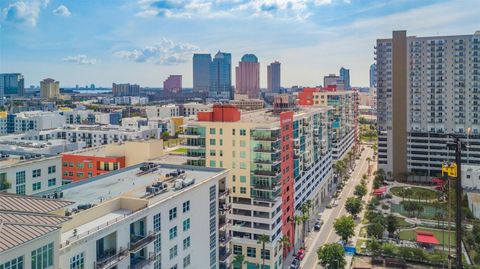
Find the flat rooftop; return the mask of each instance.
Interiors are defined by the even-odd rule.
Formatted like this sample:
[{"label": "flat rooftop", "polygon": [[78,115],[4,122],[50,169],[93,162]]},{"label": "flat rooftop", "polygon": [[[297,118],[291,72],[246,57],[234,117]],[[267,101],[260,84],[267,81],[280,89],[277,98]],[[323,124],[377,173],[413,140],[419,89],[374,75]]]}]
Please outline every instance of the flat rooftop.
[{"label": "flat rooftop", "polygon": [[[240,122],[246,122],[271,125],[277,125],[280,119],[280,113],[275,113],[270,109],[258,109],[260,110],[248,111],[242,111],[241,118]],[[297,110],[294,110],[294,117],[311,112],[317,110],[326,110],[325,108],[319,107],[301,106],[297,106]]]},{"label": "flat rooftop", "polygon": [[[63,192],[63,199],[75,202],[67,208],[72,209],[81,205],[90,204],[95,205],[100,203],[120,196],[134,198],[141,198],[156,201],[162,200],[171,196],[178,192],[172,188],[175,180],[165,175],[180,169],[185,171],[184,175],[186,179],[195,179],[195,183],[179,191],[193,187],[225,171],[225,169],[188,166],[158,163],[157,170],[142,175],[140,168],[141,164],[128,167],[108,174],[95,177],[82,181],[68,184],[46,192],[37,195],[46,195],[58,192]],[[158,182],[163,182],[168,184],[168,191],[156,195],[152,197],[146,195],[146,187]]]},{"label": "flat rooftop", "polygon": [[39,154],[31,153],[26,153],[22,154],[22,152],[17,152],[13,153],[8,151],[3,151],[1,152],[0,153],[0,169],[1,169],[13,166],[19,164],[32,162],[42,160],[48,158],[52,158],[52,156],[51,155],[47,156]]},{"label": "flat rooftop", "polygon": [[119,156],[113,155],[109,155],[107,149],[106,151],[106,146],[99,146],[97,147],[87,148],[75,151],[70,152],[66,152],[63,154],[68,155],[88,156],[95,157],[121,157]]}]

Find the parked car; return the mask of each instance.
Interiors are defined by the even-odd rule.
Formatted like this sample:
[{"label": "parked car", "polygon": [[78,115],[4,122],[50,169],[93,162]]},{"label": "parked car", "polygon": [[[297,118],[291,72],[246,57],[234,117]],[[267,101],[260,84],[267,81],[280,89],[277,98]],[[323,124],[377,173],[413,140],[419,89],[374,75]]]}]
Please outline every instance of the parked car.
[{"label": "parked car", "polygon": [[321,220],[317,220],[317,221],[314,226],[314,230],[317,231],[319,231],[320,230],[322,225],[323,225],[323,221]]},{"label": "parked car", "polygon": [[292,261],[292,262],[290,266],[290,269],[300,269],[300,260],[296,258]]},{"label": "parked car", "polygon": [[296,258],[301,261],[305,256],[305,250],[303,249],[299,249],[297,253]]}]

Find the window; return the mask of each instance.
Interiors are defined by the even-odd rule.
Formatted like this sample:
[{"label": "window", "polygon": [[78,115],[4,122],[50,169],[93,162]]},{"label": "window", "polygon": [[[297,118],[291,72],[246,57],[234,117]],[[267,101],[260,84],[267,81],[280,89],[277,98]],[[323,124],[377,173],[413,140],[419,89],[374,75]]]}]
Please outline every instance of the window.
[{"label": "window", "polygon": [[154,224],[153,227],[154,225],[154,230],[155,232],[159,232],[161,229],[161,215],[159,212],[158,214],[154,215],[153,220]]},{"label": "window", "polygon": [[232,129],[232,135],[235,135],[235,129]]},{"label": "window", "polygon": [[94,168],[93,167],[93,164],[92,163],[88,163],[87,167],[90,169]]},{"label": "window", "polygon": [[33,178],[40,177],[41,175],[41,169],[36,169],[32,171],[32,176]]},{"label": "window", "polygon": [[82,269],[85,267],[84,262],[84,254],[83,252],[70,258],[70,269]]},{"label": "window", "polygon": [[54,253],[53,247],[53,243],[49,244],[32,251],[31,254],[31,268],[34,269],[42,269],[49,268],[53,266],[53,251]]},{"label": "window", "polygon": [[189,211],[190,211],[190,201],[187,201],[183,203],[183,213],[185,213]]},{"label": "window", "polygon": [[215,139],[211,139],[209,140],[210,144],[211,145],[216,145],[216,143]]},{"label": "window", "polygon": [[214,150],[210,150],[209,153],[210,156],[216,156],[216,151]]},{"label": "window", "polygon": [[223,168],[223,161],[219,161],[219,167],[222,168]]},{"label": "window", "polygon": [[255,258],[256,256],[256,248],[248,247],[247,248],[247,255],[248,257],[252,257]]},{"label": "window", "polygon": [[41,182],[35,182],[37,183],[33,183],[32,186],[33,191],[36,191],[41,189]]},{"label": "window", "polygon": [[183,221],[183,231],[188,231],[190,228],[190,220],[189,218]]},{"label": "window", "polygon": [[51,187],[56,185],[56,178],[51,178],[53,179],[48,179],[48,187]]},{"label": "window", "polygon": [[73,162],[69,162],[69,167],[74,167],[74,163]]},{"label": "window", "polygon": [[23,269],[24,267],[24,256],[20,256],[7,262],[3,264],[0,264],[0,269]]},{"label": "window", "polygon": [[244,162],[240,162],[240,169],[246,169],[246,163]]},{"label": "window", "polygon": [[246,181],[246,176],[240,176],[240,182],[245,183]]},{"label": "window", "polygon": [[240,147],[246,147],[246,141],[242,140],[240,140]]},{"label": "window", "polygon": [[171,240],[177,237],[177,226],[175,226],[169,230],[169,239]]},{"label": "window", "polygon": [[215,160],[210,160],[210,167],[214,168],[216,165],[216,164]]},{"label": "window", "polygon": [[240,193],[242,194],[246,194],[246,188],[244,187],[240,187]]},{"label": "window", "polygon": [[113,165],[113,170],[118,170],[119,168],[119,163],[118,162],[114,162]]},{"label": "window", "polygon": [[240,136],[246,136],[246,130],[244,129],[240,129]]},{"label": "window", "polygon": [[266,251],[261,250],[261,258],[263,259],[270,260],[270,250],[264,250]]},{"label": "window", "polygon": [[223,144],[223,139],[219,139],[219,145],[222,146]]},{"label": "window", "polygon": [[18,171],[20,172],[16,172],[16,185],[24,184],[25,182],[25,171]]},{"label": "window", "polygon": [[84,173],[83,172],[80,172],[76,173],[76,176],[80,178],[83,178],[84,177]]},{"label": "window", "polygon": [[221,127],[219,130],[219,134],[222,135],[223,135],[223,129]]},{"label": "window", "polygon": [[51,174],[56,172],[56,166],[49,166],[48,169],[48,174]]},{"label": "window", "polygon": [[211,128],[210,127],[209,132],[211,135],[215,135],[216,131],[215,128]]},{"label": "window", "polygon": [[235,255],[240,254],[241,256],[242,252],[242,246],[238,245],[234,245],[233,250],[233,252]]},{"label": "window", "polygon": [[183,250],[185,250],[190,247],[191,243],[191,241],[190,237],[191,236],[187,237],[183,240]]},{"label": "window", "polygon": [[176,218],[177,216],[177,209],[176,207],[169,210],[169,219],[170,221]]},{"label": "window", "polygon": [[155,253],[159,253],[161,250],[161,233],[159,233],[155,235],[154,248]]},{"label": "window", "polygon": [[246,158],[246,152],[244,151],[240,151],[240,158]]},{"label": "window", "polygon": [[169,253],[170,259],[171,259],[175,258],[178,254],[178,249],[176,244],[175,246],[169,249]]},{"label": "window", "polygon": [[93,175],[93,173],[92,172],[88,172],[88,177],[92,177]]},{"label": "window", "polygon": [[177,265],[175,264],[174,266],[170,267],[170,269],[178,269]]},{"label": "window", "polygon": [[23,195],[27,194],[26,193],[25,186],[25,184],[21,185],[17,185],[16,188],[16,194]]},{"label": "window", "polygon": [[63,166],[67,167],[68,166],[68,162],[63,162]]},{"label": "window", "polygon": [[188,255],[187,256],[183,258],[183,267],[186,268],[190,265],[191,261],[190,254]]}]

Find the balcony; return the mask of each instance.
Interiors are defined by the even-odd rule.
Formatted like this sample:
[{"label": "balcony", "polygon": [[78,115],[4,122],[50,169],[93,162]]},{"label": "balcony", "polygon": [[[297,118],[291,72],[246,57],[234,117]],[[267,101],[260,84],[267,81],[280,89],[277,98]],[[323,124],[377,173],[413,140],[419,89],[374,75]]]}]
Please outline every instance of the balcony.
[{"label": "balcony", "polygon": [[138,269],[146,267],[146,266],[154,261],[155,261],[155,254],[152,252],[150,252],[148,256],[149,257],[131,257],[130,269]]},{"label": "balcony", "polygon": [[155,233],[152,231],[151,231],[145,236],[133,235],[129,236],[131,237],[131,240],[129,250],[131,252],[137,252],[143,248],[147,245],[155,240]]},{"label": "balcony", "polygon": [[256,169],[258,170],[253,170],[254,175],[267,176],[273,177],[278,175],[281,172],[279,171],[272,171],[264,170],[260,170]]},{"label": "balcony", "polygon": [[255,163],[262,164],[267,164],[276,165],[280,163],[280,160],[276,159],[278,160],[274,160],[263,158],[256,158],[252,161]]},{"label": "balcony", "polygon": [[113,267],[119,263],[121,261],[128,256],[128,252],[127,249],[120,248],[118,252],[116,252],[110,253],[106,252],[103,257],[95,262],[94,261],[94,265],[95,269],[105,269]]},{"label": "balcony", "polygon": [[255,152],[261,152],[272,153],[281,151],[278,149],[280,148],[272,147],[268,147],[256,146],[258,147],[254,147],[253,150]]}]

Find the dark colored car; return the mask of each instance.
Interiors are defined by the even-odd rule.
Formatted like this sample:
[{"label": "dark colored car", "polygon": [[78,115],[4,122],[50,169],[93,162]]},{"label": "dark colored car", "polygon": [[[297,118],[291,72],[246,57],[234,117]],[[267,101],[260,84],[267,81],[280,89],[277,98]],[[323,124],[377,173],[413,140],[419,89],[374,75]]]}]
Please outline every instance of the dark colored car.
[{"label": "dark colored car", "polygon": [[290,266],[290,269],[299,269],[300,267],[300,260],[297,258],[295,258],[292,262]]}]

